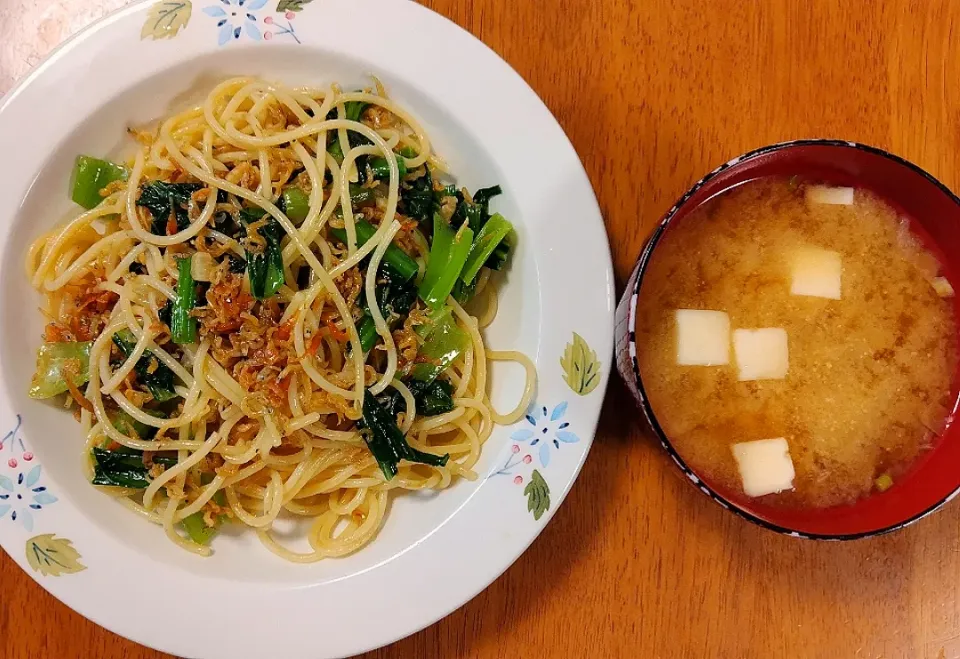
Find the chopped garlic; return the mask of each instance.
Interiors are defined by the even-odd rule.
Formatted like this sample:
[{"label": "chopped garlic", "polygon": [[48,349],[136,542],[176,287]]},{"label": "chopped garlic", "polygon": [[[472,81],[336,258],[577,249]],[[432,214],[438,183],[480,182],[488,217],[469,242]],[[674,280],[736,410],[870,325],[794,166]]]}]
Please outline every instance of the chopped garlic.
[{"label": "chopped garlic", "polygon": [[931,282],[932,286],[937,294],[942,298],[949,298],[954,296],[954,289],[948,280],[944,277],[936,277]]},{"label": "chopped garlic", "polygon": [[702,365],[707,366],[729,364],[730,325],[728,316],[725,312],[709,310],[678,309],[675,313],[677,329],[677,365]]},{"label": "chopped garlic", "polygon": [[795,472],[786,438],[779,438],[758,440],[735,444],[731,447],[740,473],[744,492],[747,496],[757,497],[792,489]]},{"label": "chopped garlic", "polygon": [[805,190],[805,194],[807,201],[814,203],[837,205],[852,205],[854,200],[854,188],[850,187],[808,186]]},{"label": "chopped garlic", "polygon": [[818,297],[833,299],[841,299],[841,285],[842,263],[840,253],[816,248],[801,248],[792,255],[791,270],[791,287],[790,291],[791,295]]},{"label": "chopped garlic", "polygon": [[733,341],[736,360],[739,371],[738,380],[743,381],[769,379],[782,379],[787,375],[789,364],[787,333],[783,328],[762,328],[758,329],[736,329],[733,334]]}]

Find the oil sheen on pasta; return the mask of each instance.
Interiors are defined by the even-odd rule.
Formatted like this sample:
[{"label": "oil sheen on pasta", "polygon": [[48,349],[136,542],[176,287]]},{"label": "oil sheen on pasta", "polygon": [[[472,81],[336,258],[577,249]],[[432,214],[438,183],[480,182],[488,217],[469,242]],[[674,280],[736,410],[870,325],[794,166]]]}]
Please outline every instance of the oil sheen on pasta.
[{"label": "oil sheen on pasta", "polygon": [[[870,193],[857,188],[853,206],[810,204],[803,196],[804,183],[785,179],[762,179],[744,184],[707,202],[669,230],[654,254],[639,297],[637,325],[638,358],[644,386],[657,419],[683,459],[709,480],[735,493],[741,489],[731,444],[772,437],[786,437],[795,468],[794,490],[764,497],[764,503],[793,507],[822,507],[851,502],[870,493],[881,474],[889,474],[895,481],[943,431],[953,399],[951,392],[957,357],[952,299],[941,299],[930,285],[940,266],[891,207]],[[789,371],[786,379],[738,382],[735,360],[722,367],[684,367],[676,365],[675,308],[722,310],[729,313],[731,328],[783,327],[789,336]],[[808,244],[842,254],[842,300],[792,296],[786,254]]]}]

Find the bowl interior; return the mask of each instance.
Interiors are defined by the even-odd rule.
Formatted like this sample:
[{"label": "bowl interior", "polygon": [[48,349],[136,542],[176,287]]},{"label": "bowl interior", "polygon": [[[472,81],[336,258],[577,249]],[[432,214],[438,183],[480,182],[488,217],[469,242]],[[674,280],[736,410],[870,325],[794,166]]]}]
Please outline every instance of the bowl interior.
[{"label": "bowl interior", "polygon": [[[746,181],[767,176],[799,176],[836,185],[867,188],[884,198],[903,214],[914,220],[912,227],[923,242],[938,257],[948,278],[955,283],[960,261],[960,201],[944,186],[914,165],[879,150],[851,143],[818,140],[777,145],[757,151],[727,164],[699,183],[665,219],[646,247],[642,256],[637,291],[641,286],[644,269],[662,236],[698,206],[717,194]],[[655,431],[680,467],[689,475],[694,475],[706,487],[705,492],[755,521],[774,527],[778,530],[822,537],[856,537],[895,529],[936,508],[957,493],[960,483],[960,429],[951,422],[956,412],[957,389],[960,373],[959,368],[953,379],[954,407],[946,428],[933,448],[925,453],[888,491],[871,495],[853,504],[818,510],[800,510],[775,508],[714,483],[691,470],[672,446],[657,421],[643,390],[642,381],[638,382],[642,407]],[[954,297],[954,313],[960,318],[960,300]]]},{"label": "bowl interior", "polygon": [[[165,539],[162,529],[140,518],[87,484],[80,467],[83,442],[79,426],[68,412],[25,396],[45,321],[37,310],[39,299],[24,275],[23,264],[29,246],[40,234],[80,211],[68,198],[68,181],[75,156],[83,154],[121,158],[130,153],[133,145],[125,138],[125,127],[144,125],[200,101],[215,84],[228,77],[256,75],[294,85],[326,85],[337,81],[345,88],[368,86],[375,64],[307,46],[274,47],[269,49],[235,49],[214,52],[176,66],[132,86],[116,97],[107,99],[54,149],[20,206],[3,255],[0,315],[5,340],[0,345],[0,368],[9,399],[29,422],[30,439],[39,461],[60,486],[57,496],[72,499],[92,523],[124,542],[133,552],[210,578],[303,584],[331,581],[367,570],[398,555],[432,533],[464,505],[483,481],[458,481],[446,491],[404,494],[393,498],[387,519],[376,541],[353,556],[304,566],[283,561],[262,547],[252,531],[228,530],[215,541],[215,555],[206,561],[184,552]],[[392,97],[419,118],[459,183],[472,189],[500,183],[505,193],[495,201],[497,209],[516,219],[520,242],[526,240],[515,193],[486,150],[444,105],[444,98],[430,95],[413,80],[377,71]],[[502,288],[497,319],[485,332],[492,345],[510,345],[532,356],[539,353],[541,312],[536,263],[529,250],[518,249]],[[492,364],[491,397],[499,409],[510,409],[521,394],[522,378],[514,378],[513,365]],[[498,427],[485,447],[476,470],[484,475],[507,440],[509,431]],[[296,522],[289,517],[276,527],[278,540],[302,552],[309,547],[295,538]]]}]

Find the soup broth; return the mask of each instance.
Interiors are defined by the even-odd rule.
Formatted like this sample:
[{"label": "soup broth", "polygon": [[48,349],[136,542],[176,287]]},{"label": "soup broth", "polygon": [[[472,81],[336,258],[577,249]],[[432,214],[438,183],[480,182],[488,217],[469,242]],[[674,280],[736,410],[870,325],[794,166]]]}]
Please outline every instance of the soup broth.
[{"label": "soup broth", "polygon": [[[875,194],[856,188],[851,204],[817,202],[812,183],[780,178],[754,180],[716,196],[668,229],[650,260],[639,297],[637,324],[638,359],[643,385],[652,408],[667,437],[690,467],[721,488],[741,493],[745,483],[732,448],[735,444],[773,438],[786,438],[795,473],[790,490],[763,496],[764,504],[797,507],[824,507],[851,502],[895,482],[942,433],[954,403],[953,378],[957,363],[956,322],[938,261],[909,230],[909,222]],[[777,328],[773,341],[785,331],[789,363],[784,377],[741,381],[735,347],[730,348],[729,363],[717,365],[678,365],[678,309],[717,310],[727,313],[731,338],[737,329]],[[839,298],[791,294],[798,254],[824,249],[840,256]]]}]

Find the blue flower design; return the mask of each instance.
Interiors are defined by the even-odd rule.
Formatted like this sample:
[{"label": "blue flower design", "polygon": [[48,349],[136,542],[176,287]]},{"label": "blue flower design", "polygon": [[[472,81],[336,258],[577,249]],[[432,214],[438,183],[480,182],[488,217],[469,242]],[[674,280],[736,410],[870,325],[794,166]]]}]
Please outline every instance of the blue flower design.
[{"label": "blue flower design", "polygon": [[219,4],[209,6],[203,9],[204,13],[213,18],[218,19],[217,25],[220,29],[218,35],[218,44],[222,46],[233,40],[237,40],[245,32],[249,38],[255,41],[259,41],[263,38],[261,30],[258,24],[259,20],[255,12],[261,9],[266,5],[268,0],[220,0]]},{"label": "blue flower design", "polygon": [[551,446],[556,449],[560,448],[561,443],[569,444],[579,442],[579,437],[572,432],[568,430],[570,423],[562,420],[569,404],[565,401],[559,404],[548,413],[548,407],[534,404],[529,408],[525,418],[532,428],[524,427],[514,432],[511,437],[514,441],[523,442],[529,442],[531,447],[539,445],[538,455],[542,466],[547,467],[550,460]]},{"label": "blue flower design", "polygon": [[19,520],[28,532],[33,530],[33,511],[39,511],[43,506],[57,502],[57,498],[48,492],[46,487],[38,485],[41,474],[41,465],[35,465],[27,474],[22,471],[17,475],[16,483],[9,477],[0,475],[0,518],[11,512],[10,518],[15,522]]}]

